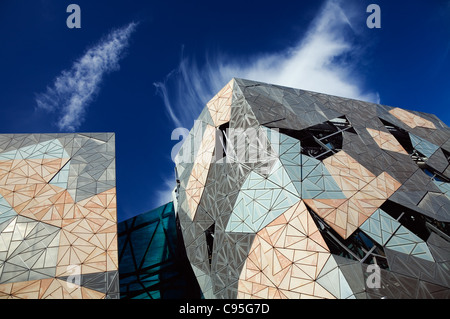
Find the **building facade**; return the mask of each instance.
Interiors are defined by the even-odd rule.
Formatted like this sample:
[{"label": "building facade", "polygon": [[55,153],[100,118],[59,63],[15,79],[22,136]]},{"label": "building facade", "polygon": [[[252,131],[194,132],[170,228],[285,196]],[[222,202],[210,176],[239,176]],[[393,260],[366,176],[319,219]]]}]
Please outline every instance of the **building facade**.
[{"label": "building facade", "polygon": [[8,134],[0,135],[0,298],[57,299],[80,299],[119,298],[115,167],[115,137],[113,133],[92,133],[88,134]]},{"label": "building facade", "polygon": [[434,115],[312,92],[240,79],[232,79],[205,107],[175,157],[178,186],[175,209],[181,228],[188,258],[205,298],[450,298],[450,129]]}]

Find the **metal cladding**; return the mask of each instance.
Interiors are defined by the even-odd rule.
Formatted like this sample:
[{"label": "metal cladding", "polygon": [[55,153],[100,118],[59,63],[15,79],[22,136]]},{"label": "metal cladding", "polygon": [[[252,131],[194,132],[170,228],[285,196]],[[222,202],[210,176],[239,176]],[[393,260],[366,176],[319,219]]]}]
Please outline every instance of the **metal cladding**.
[{"label": "metal cladding", "polygon": [[0,135],[0,298],[50,299],[98,299],[102,298],[115,299],[119,297],[115,171],[115,135],[111,133],[92,133],[88,134],[10,134]]},{"label": "metal cladding", "polygon": [[234,78],[206,105],[175,158],[178,187],[175,209],[179,219],[188,258],[205,298],[450,298],[450,165],[450,129],[434,115],[296,89]]}]

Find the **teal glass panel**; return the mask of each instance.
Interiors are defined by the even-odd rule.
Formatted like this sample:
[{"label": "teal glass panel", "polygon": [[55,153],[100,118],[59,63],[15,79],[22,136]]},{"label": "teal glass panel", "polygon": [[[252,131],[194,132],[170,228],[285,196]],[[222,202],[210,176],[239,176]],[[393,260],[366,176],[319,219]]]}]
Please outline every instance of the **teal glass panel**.
[{"label": "teal glass panel", "polygon": [[122,299],[166,299],[201,298],[201,293],[199,287],[185,254],[177,229],[173,203],[171,202],[160,207],[122,222],[118,223],[118,238],[120,281],[120,293]]}]

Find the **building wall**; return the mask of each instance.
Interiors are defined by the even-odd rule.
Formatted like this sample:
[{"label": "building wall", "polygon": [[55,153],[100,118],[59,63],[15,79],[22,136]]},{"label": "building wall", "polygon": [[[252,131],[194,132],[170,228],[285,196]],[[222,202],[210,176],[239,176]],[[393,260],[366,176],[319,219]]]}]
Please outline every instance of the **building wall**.
[{"label": "building wall", "polygon": [[[240,79],[232,79],[204,108],[175,159],[179,186],[177,211],[189,260],[205,298],[449,298],[450,289],[450,200],[448,196],[450,181],[450,129],[434,115],[307,91]],[[373,268],[381,275],[371,284]]]},{"label": "building wall", "polygon": [[82,299],[119,298],[118,273],[116,197],[115,178],[115,137],[112,132],[79,134],[10,134],[0,135],[0,298],[63,299]]}]

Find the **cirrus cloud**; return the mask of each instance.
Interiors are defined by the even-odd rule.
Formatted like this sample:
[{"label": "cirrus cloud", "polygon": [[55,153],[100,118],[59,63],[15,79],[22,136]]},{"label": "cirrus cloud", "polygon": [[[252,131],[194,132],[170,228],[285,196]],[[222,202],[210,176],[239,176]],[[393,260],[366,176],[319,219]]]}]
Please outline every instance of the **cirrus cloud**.
[{"label": "cirrus cloud", "polygon": [[[175,127],[190,128],[207,102],[227,83],[234,77],[241,78],[280,85],[372,102],[379,103],[380,98],[377,92],[368,92],[364,89],[357,71],[358,67],[359,49],[357,42],[358,33],[351,21],[358,20],[358,12],[349,7],[343,9],[344,4],[338,0],[327,0],[309,26],[304,36],[293,46],[287,47],[279,52],[271,53],[258,52],[253,55],[244,57],[224,55],[207,56],[204,63],[200,66],[191,58],[185,56],[183,51],[177,68],[169,73],[162,81],[154,83],[155,88],[162,98],[168,116]],[[164,180],[165,187],[157,195],[157,205],[165,203],[170,197],[174,184]]]},{"label": "cirrus cloud", "polygon": [[51,112],[58,112],[58,117],[57,126],[62,131],[74,131],[80,126],[84,118],[87,106],[92,102],[99,88],[104,75],[119,69],[119,61],[123,55],[124,50],[128,45],[130,36],[136,29],[137,23],[132,22],[127,25],[111,32],[97,44],[88,49],[83,56],[73,63],[70,69],[62,71],[60,75],[55,78],[52,85],[48,87],[44,93],[37,94],[35,99],[38,109],[42,109]]},{"label": "cirrus cloud", "polygon": [[193,123],[206,103],[210,99],[233,77],[241,78],[297,88],[350,98],[379,103],[379,96],[377,92],[367,92],[363,90],[359,75],[354,72],[357,68],[358,50],[355,39],[357,35],[352,24],[351,20],[355,14],[351,8],[343,9],[343,3],[337,0],[327,0],[309,26],[305,35],[293,46],[287,47],[279,52],[266,53],[262,52],[244,58],[235,56],[218,55],[211,57],[206,57],[204,65],[199,66],[191,59],[184,56],[183,51],[178,67],[167,75],[162,82],[153,83],[163,100],[168,115],[175,126],[191,127]]}]

